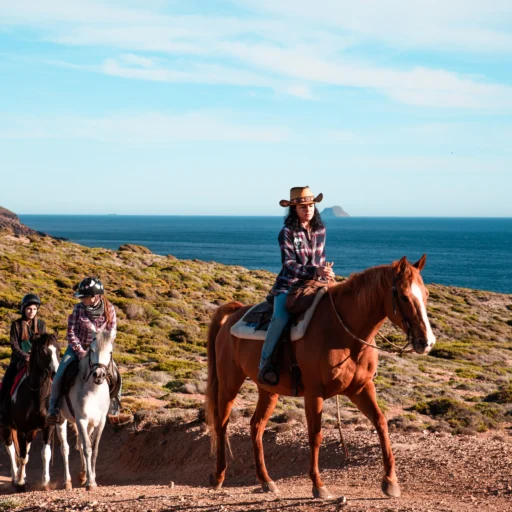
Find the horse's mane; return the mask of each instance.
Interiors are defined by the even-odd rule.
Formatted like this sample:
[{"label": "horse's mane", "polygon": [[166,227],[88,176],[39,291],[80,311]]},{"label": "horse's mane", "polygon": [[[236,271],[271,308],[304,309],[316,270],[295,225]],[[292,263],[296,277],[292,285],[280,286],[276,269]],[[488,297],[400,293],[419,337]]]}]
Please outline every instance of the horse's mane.
[{"label": "horse's mane", "polygon": [[51,333],[35,334],[33,338],[32,349],[30,354],[29,363],[29,369],[33,370],[34,365],[38,365],[40,360],[39,356],[41,347],[42,349],[50,345],[56,346],[57,352],[60,352],[60,345],[57,339],[56,334]]},{"label": "horse's mane", "polygon": [[[391,284],[392,276],[392,267],[389,265],[379,265],[360,272],[351,274],[347,280],[333,287],[334,294],[353,293],[363,308],[370,308]],[[412,278],[412,273],[410,277],[406,272],[405,279]]]},{"label": "horse's mane", "polygon": [[96,339],[97,346],[99,351],[102,351],[108,344],[113,343],[113,340],[115,336],[115,331],[111,331],[103,330],[97,334]]}]

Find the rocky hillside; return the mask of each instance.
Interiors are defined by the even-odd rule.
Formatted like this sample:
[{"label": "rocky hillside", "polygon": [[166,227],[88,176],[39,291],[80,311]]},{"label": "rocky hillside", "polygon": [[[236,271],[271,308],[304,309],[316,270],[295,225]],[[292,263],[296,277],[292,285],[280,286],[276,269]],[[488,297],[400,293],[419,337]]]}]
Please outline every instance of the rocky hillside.
[{"label": "rocky hillside", "polygon": [[15,235],[24,236],[39,235],[44,236],[44,234],[36,231],[28,227],[21,223],[17,215],[6,208],[0,207],[0,233],[6,234],[11,234]]},{"label": "rocky hillside", "polygon": [[[28,237],[5,229],[0,236],[0,361],[5,368],[10,355],[8,336],[9,325],[16,317],[20,299],[27,292],[39,293],[43,301],[41,315],[52,329],[56,329],[64,347],[66,322],[74,304],[73,287],[86,275],[97,275],[103,280],[109,298],[118,309],[119,329],[115,354],[124,375],[124,406],[134,412],[138,424],[175,421],[196,416],[202,404],[206,378],[206,331],[212,313],[219,304],[232,299],[251,304],[264,298],[274,279],[272,273],[194,260],[184,260],[154,254],[144,247],[125,245],[116,251],[85,247],[69,242],[32,234]],[[453,432],[473,432],[510,426],[512,422],[512,296],[481,291],[430,285],[429,313],[438,342],[429,356],[382,354],[376,383],[380,402],[394,428],[410,430],[441,430]],[[303,420],[301,400],[283,397],[273,421],[283,423]],[[233,414],[251,415],[256,399],[255,385],[245,382]],[[366,424],[366,419],[344,400],[343,417],[346,422]],[[331,400],[326,405],[325,423],[335,423],[335,402]],[[389,324],[382,331],[393,341],[401,341],[404,337]]]}]

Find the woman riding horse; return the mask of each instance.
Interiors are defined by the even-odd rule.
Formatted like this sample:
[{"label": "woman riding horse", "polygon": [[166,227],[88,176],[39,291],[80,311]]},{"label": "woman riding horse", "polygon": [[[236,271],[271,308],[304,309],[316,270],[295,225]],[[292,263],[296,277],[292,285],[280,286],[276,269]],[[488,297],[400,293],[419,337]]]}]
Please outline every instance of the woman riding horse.
[{"label": "woman riding horse", "polygon": [[41,302],[38,296],[31,292],[23,297],[20,307],[21,318],[17,319],[11,324],[10,335],[10,342],[12,351],[10,363],[3,378],[0,393],[0,426],[6,425],[7,420],[6,409],[12,387],[17,373],[27,364],[29,360],[33,336],[37,334],[42,334],[46,332],[46,326],[45,322],[37,317],[38,312]]},{"label": "woman riding horse", "polygon": [[317,280],[326,281],[335,278],[331,263],[325,263],[325,243],[326,231],[315,204],[321,202],[323,195],[314,196],[307,185],[306,187],[295,187],[290,190],[290,200],[281,200],[279,204],[283,207],[289,207],[289,211],[278,237],[281,253],[282,268],[270,293],[274,298],[274,304],[273,315],[266,336],[261,355],[258,379],[261,383],[269,385],[276,385],[279,378],[277,370],[269,360],[289,319],[289,313],[286,307],[287,296],[291,287],[296,287],[308,280]]},{"label": "woman riding horse", "polygon": [[[67,339],[69,344],[59,366],[58,371],[53,381],[50,399],[50,405],[46,421],[49,425],[58,422],[60,411],[60,401],[62,378],[66,369],[72,361],[81,360],[84,356],[93,339],[93,330],[100,330],[115,331],[117,326],[115,308],[104,296],[104,287],[101,281],[95,277],[87,277],[80,282],[74,296],[79,298],[81,302],[75,305],[73,311],[68,318]],[[110,421],[117,424],[128,420],[129,415],[119,415],[119,408],[121,391],[119,387],[118,397],[114,399],[109,417]]]}]

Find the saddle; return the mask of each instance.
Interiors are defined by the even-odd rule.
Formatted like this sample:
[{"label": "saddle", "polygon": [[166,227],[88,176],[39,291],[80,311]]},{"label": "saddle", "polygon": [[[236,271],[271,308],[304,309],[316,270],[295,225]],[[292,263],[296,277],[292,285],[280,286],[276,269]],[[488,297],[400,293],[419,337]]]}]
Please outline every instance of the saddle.
[{"label": "saddle", "polygon": [[14,396],[19,385],[23,379],[27,372],[27,364],[23,364],[17,373],[10,391],[10,395],[11,399]]},{"label": "saddle", "polygon": [[[79,371],[79,365],[80,361],[74,359],[67,367],[64,373],[61,383],[61,396],[68,396],[71,388],[74,384]],[[109,393],[111,399],[117,396],[122,383],[121,375],[116,367],[111,360],[106,379],[109,386]]]},{"label": "saddle", "polygon": [[[231,334],[242,339],[260,340],[264,340],[266,335],[273,311],[273,305],[267,300],[252,307],[236,324],[231,327]],[[310,321],[318,304],[327,291],[326,286],[318,289],[310,307],[300,314],[291,315],[290,326],[290,340],[295,341],[303,337],[305,334]]]}]

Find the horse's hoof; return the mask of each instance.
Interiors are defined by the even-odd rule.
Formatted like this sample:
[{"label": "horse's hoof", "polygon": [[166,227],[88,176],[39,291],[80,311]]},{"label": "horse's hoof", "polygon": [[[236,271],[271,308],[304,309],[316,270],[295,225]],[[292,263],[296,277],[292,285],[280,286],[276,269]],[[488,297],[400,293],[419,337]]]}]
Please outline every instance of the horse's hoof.
[{"label": "horse's hoof", "polygon": [[221,481],[219,482],[215,476],[214,474],[210,474],[210,485],[213,490],[220,490],[222,486],[223,482]]},{"label": "horse's hoof", "polygon": [[317,499],[327,500],[332,499],[333,499],[333,497],[329,492],[325,486],[321,487],[313,487],[313,497]]},{"label": "horse's hoof", "polygon": [[15,483],[14,485],[17,492],[25,492],[26,490],[26,483],[21,484]]},{"label": "horse's hoof", "polygon": [[87,480],[86,472],[79,472],[79,479],[80,485],[84,486]]},{"label": "horse's hoof", "polygon": [[47,482],[47,484],[43,484],[42,486],[42,490],[44,491],[48,491],[50,490],[50,486]]},{"label": "horse's hoof", "polygon": [[66,490],[72,490],[73,486],[72,488],[72,482],[70,481],[66,481],[64,484],[65,491]]},{"label": "horse's hoof", "polygon": [[264,492],[267,492],[275,494],[279,494],[279,490],[277,486],[274,481],[268,481],[270,482],[265,482],[262,484],[262,488]]},{"label": "horse's hoof", "polygon": [[96,483],[86,484],[86,489],[87,491],[91,491],[97,488],[97,484]]},{"label": "horse's hoof", "polygon": [[397,498],[401,497],[401,491],[399,486],[397,482],[392,482],[384,478],[382,482],[381,488],[384,494],[390,497]]}]

